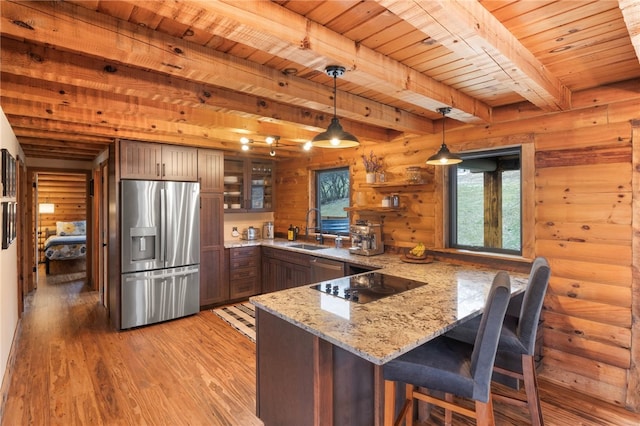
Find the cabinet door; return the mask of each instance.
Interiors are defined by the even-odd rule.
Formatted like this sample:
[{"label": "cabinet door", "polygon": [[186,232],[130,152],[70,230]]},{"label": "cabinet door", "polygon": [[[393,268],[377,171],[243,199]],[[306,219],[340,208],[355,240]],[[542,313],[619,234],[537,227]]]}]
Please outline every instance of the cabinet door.
[{"label": "cabinet door", "polygon": [[161,175],[163,180],[184,181],[197,181],[198,175],[198,157],[196,148],[168,145],[162,145],[162,166]]},{"label": "cabinet door", "polygon": [[310,267],[306,266],[299,265],[293,264],[285,265],[286,270],[285,275],[285,288],[292,288],[311,283],[311,271]]},{"label": "cabinet door", "polygon": [[229,285],[225,282],[223,273],[224,253],[224,247],[214,247],[210,248],[201,249],[200,256],[200,307],[210,305],[223,303],[229,300]]},{"label": "cabinet door", "polygon": [[263,276],[262,287],[263,293],[281,290],[311,283],[311,272],[310,261],[312,256],[300,253],[294,253],[290,251],[263,247],[262,254],[262,272]]},{"label": "cabinet door", "polygon": [[122,140],[119,145],[120,147],[120,174],[122,179],[145,179],[156,180],[161,178],[162,145],[152,143],[138,142]]},{"label": "cabinet door", "polygon": [[224,161],[224,187],[226,212],[254,212],[273,211],[275,198],[273,180],[275,167],[272,161],[226,157]]},{"label": "cabinet door", "polygon": [[273,181],[274,171],[274,163],[270,161],[263,161],[251,160],[250,169],[248,172],[247,185],[248,204],[247,208],[253,211],[273,211],[275,198]]},{"label": "cabinet door", "polygon": [[227,282],[224,278],[224,262],[223,227],[222,207],[223,197],[221,193],[200,192],[200,242],[201,246],[200,281],[201,306],[223,302],[229,299],[229,287]]},{"label": "cabinet door", "polygon": [[277,290],[277,277],[279,265],[280,262],[276,259],[269,257],[263,256],[262,263],[262,289],[263,293],[268,293],[273,292]]},{"label": "cabinet door", "polygon": [[198,149],[198,179],[200,183],[200,192],[223,192],[224,187],[223,183],[224,163],[223,165],[224,158],[223,153],[219,151],[203,149]]},{"label": "cabinet door", "polygon": [[245,163],[243,159],[234,159],[224,158],[224,175],[223,179],[224,187],[224,207],[226,212],[246,212],[245,169]]}]

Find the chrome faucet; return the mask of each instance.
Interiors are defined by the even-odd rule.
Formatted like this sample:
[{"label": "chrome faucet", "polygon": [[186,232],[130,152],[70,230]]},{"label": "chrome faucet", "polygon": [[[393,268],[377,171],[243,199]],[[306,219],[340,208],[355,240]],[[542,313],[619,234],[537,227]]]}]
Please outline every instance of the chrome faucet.
[{"label": "chrome faucet", "polygon": [[314,227],[314,229],[319,231],[319,235],[316,235],[316,239],[320,244],[324,244],[324,240],[322,228],[322,222],[319,208],[312,208],[307,211],[306,216],[305,239],[309,240],[308,239],[309,231],[309,217],[311,212],[315,210],[316,212],[317,227]]}]

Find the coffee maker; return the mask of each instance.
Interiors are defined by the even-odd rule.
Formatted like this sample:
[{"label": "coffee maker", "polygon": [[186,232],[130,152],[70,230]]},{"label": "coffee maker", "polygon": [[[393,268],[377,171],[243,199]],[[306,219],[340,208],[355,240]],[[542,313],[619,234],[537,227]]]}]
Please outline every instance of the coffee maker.
[{"label": "coffee maker", "polygon": [[349,249],[350,253],[368,256],[380,254],[384,253],[384,245],[382,239],[381,224],[374,224],[369,222],[359,221],[354,225],[350,226],[351,247]]}]

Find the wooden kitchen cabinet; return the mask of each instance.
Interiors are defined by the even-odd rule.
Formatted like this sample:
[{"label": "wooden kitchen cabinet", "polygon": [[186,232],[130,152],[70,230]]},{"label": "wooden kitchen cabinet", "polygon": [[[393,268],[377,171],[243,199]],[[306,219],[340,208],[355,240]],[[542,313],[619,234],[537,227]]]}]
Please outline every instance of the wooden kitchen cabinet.
[{"label": "wooden kitchen cabinet", "polygon": [[228,157],[224,161],[224,189],[226,212],[236,213],[241,212],[257,212],[274,211],[274,189],[273,180],[275,167],[273,161],[253,159]]},{"label": "wooden kitchen cabinet", "polygon": [[223,197],[222,193],[200,192],[200,307],[226,302],[229,298],[229,287],[224,277],[224,253],[223,232],[224,226],[222,209]]},{"label": "wooden kitchen cabinet", "polygon": [[311,264],[312,256],[285,250],[263,247],[262,250],[262,271],[263,275],[262,288],[263,293],[272,292],[307,284],[312,283]]},{"label": "wooden kitchen cabinet", "polygon": [[205,149],[198,149],[198,180],[200,184],[200,192],[213,192],[222,193],[224,189],[223,179],[224,167],[224,154],[220,151]]},{"label": "wooden kitchen cabinet", "polygon": [[229,298],[233,300],[246,298],[260,293],[262,289],[261,280],[261,250],[259,246],[251,246],[249,247],[241,247],[229,249]]},{"label": "wooden kitchen cabinet", "polygon": [[228,281],[225,276],[225,264],[223,209],[223,195],[222,191],[223,165],[224,157],[222,151],[198,149],[198,180],[200,184],[200,307],[223,303],[229,300],[229,290]]},{"label": "wooden kitchen cabinet", "polygon": [[198,181],[198,152],[196,148],[147,142],[120,140],[120,174],[122,179],[166,180],[175,181]]}]

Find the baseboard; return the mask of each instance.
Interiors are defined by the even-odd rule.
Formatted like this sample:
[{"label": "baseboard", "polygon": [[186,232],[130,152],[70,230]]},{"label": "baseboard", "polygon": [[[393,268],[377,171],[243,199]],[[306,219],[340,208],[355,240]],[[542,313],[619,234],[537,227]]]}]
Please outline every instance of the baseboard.
[{"label": "baseboard", "polygon": [[12,342],[6,368],[0,389],[1,400],[0,409],[0,419],[4,418],[4,411],[8,397],[9,388],[14,370],[17,353],[16,354],[17,343],[21,334],[22,326],[22,318],[19,318],[18,321]]}]

